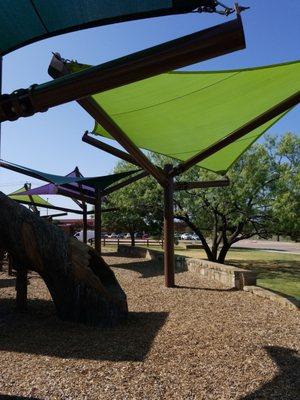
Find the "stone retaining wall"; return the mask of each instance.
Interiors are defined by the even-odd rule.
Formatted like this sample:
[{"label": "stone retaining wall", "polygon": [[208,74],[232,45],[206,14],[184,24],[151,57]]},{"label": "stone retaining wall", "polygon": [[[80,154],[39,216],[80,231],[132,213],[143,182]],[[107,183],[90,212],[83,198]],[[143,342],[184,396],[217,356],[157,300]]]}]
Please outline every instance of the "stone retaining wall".
[{"label": "stone retaining wall", "polygon": [[[203,276],[209,279],[217,281],[234,288],[238,290],[243,290],[273,301],[292,310],[299,310],[300,302],[293,298],[281,295],[281,294],[256,286],[256,282],[257,276],[255,272],[231,266],[200,259],[190,258],[176,255],[175,258],[175,271],[180,272],[188,270]],[[163,265],[163,253],[161,252],[150,249],[138,247],[133,247],[126,245],[118,245],[118,253],[126,257],[141,258],[150,259]]]},{"label": "stone retaining wall", "polygon": [[[200,259],[189,258],[176,255],[175,258],[175,271],[177,272],[189,270],[197,273],[209,279],[220,282],[228,286],[236,288],[238,290],[243,290],[243,286],[249,286],[256,285],[256,273],[243,269],[231,266],[221,264]],[[163,264],[163,253],[161,252],[150,249],[138,247],[134,247],[123,245],[118,245],[118,253],[125,256],[130,257],[146,258]]]},{"label": "stone retaining wall", "polygon": [[238,290],[243,290],[244,286],[251,286],[256,285],[257,274],[255,272],[232,266],[228,265],[221,264],[209,261],[200,259],[188,258],[190,259],[186,259],[187,266],[189,271],[195,272],[209,279],[217,281],[222,283],[228,286],[236,288]]},{"label": "stone retaining wall", "polygon": [[[139,258],[144,258],[163,264],[163,253],[155,250],[145,248],[137,247],[133,247],[126,245],[119,244],[118,249],[118,253],[126,257]],[[187,271],[186,257],[182,256],[175,256],[175,271],[178,272]]]},{"label": "stone retaining wall", "polygon": [[261,297],[267,299],[271,300],[275,302],[292,310],[299,310],[300,306],[300,301],[292,297],[288,296],[283,296],[282,294],[274,292],[258,286],[245,286],[243,290],[251,293]]}]

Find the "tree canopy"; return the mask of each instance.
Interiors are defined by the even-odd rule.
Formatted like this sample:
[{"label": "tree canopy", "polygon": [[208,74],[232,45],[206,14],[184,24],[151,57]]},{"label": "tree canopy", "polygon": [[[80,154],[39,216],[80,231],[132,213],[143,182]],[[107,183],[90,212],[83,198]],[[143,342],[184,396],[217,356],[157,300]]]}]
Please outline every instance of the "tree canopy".
[{"label": "tree canopy", "polygon": [[[289,235],[294,240],[299,239],[300,231],[299,221],[300,199],[300,139],[292,133],[288,133],[279,138],[266,136],[264,143],[257,143],[250,147],[238,161],[232,166],[227,175],[230,180],[230,187],[197,189],[175,192],[174,199],[175,218],[182,221],[199,236],[209,260],[223,262],[231,246],[240,240],[250,238],[256,235],[262,238],[268,238],[273,234]],[[131,232],[144,230],[155,235],[162,231],[163,210],[162,199],[162,189],[153,178],[147,177],[112,194],[109,198],[112,205],[120,208],[120,213],[109,213],[105,214],[106,224]],[[180,181],[201,181],[217,179],[217,175],[198,167],[194,167],[176,179]],[[149,154],[151,161],[160,166],[175,161],[156,154]],[[121,161],[113,172],[119,172],[131,168],[130,164]]]}]

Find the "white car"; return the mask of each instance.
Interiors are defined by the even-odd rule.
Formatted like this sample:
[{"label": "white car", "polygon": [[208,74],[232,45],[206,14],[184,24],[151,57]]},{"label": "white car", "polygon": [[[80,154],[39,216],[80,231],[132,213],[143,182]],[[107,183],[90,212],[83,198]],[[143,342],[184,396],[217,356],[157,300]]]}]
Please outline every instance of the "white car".
[{"label": "white car", "polygon": [[189,233],[185,233],[181,235],[181,240],[193,240],[193,238],[191,234]]},{"label": "white car", "polygon": [[[87,230],[87,241],[89,242],[94,241],[94,231],[92,230]],[[83,230],[82,230],[79,232],[75,233],[74,237],[78,239],[79,241],[83,242]]]}]

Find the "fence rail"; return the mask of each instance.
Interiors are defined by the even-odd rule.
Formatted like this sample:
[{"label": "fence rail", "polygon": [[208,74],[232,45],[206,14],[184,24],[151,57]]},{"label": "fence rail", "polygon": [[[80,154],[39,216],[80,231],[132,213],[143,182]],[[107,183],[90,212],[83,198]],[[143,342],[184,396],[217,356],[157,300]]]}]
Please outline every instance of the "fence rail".
[{"label": "fence rail", "polygon": [[[124,244],[131,245],[131,239],[119,239],[107,238],[103,238],[102,237],[101,242],[103,246],[110,245],[115,245]],[[144,245],[148,247],[151,246],[158,246],[163,247],[163,239],[158,240],[150,239],[135,239],[135,244],[138,245]],[[92,239],[88,242],[94,243],[94,239]]]}]

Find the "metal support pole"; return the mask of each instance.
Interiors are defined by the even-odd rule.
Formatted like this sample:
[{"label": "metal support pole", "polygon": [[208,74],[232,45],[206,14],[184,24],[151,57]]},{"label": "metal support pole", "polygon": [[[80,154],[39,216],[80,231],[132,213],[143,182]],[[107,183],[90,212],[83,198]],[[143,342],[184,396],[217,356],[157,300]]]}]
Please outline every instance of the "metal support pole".
[{"label": "metal support pole", "polygon": [[101,256],[101,206],[102,198],[100,189],[96,189],[95,194],[95,224],[94,228],[95,240],[95,249]]},{"label": "metal support pole", "polygon": [[84,202],[82,205],[83,219],[83,243],[87,243],[87,206]]},{"label": "metal support pole", "polygon": [[16,306],[18,311],[22,312],[26,311],[27,307],[27,269],[23,267],[18,267],[16,270]]},{"label": "metal support pole", "polygon": [[[0,55],[0,97],[2,93],[2,83],[3,67],[3,59]],[[0,160],[2,157],[2,136],[1,125],[1,121],[0,123]]]},{"label": "metal support pole", "polygon": [[9,253],[8,255],[8,260],[7,258],[8,264],[8,276],[12,276],[13,274],[13,262],[12,257]]},{"label": "metal support pole", "polygon": [[174,278],[175,271],[174,248],[174,222],[173,199],[174,188],[173,177],[169,175],[173,168],[173,166],[169,164],[164,166],[164,171],[166,174],[167,180],[164,186],[164,263],[165,285],[167,287],[175,287],[175,276]]}]

